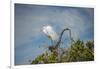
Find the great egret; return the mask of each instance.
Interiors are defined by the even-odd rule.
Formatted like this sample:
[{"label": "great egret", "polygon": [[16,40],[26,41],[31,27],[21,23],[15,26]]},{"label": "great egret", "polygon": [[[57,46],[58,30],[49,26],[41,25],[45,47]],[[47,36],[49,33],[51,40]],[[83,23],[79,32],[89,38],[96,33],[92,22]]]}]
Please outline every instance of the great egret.
[{"label": "great egret", "polygon": [[52,27],[48,25],[49,26],[44,26],[42,30],[47,36],[50,40],[51,38],[52,43],[56,42],[58,39],[58,35],[57,34]]},{"label": "great egret", "polygon": [[[43,28],[43,32],[48,36],[49,39],[50,37],[51,41],[58,41],[54,44],[56,45],[49,46],[48,49],[56,55],[58,56],[58,61],[59,59],[59,52],[60,48],[59,48],[63,34],[65,31],[69,31],[69,36],[71,41],[71,45],[73,41],[74,41],[72,37],[71,36],[71,29],[67,28],[63,29],[59,37],[58,36],[56,32],[55,32],[51,26],[44,26]],[[61,55],[60,54],[60,56],[61,56]]]}]

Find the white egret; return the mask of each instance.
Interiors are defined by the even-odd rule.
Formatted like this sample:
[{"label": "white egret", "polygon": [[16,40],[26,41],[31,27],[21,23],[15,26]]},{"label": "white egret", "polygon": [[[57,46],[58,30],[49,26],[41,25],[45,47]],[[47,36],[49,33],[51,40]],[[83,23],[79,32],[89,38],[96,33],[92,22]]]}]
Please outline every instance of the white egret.
[{"label": "white egret", "polygon": [[[50,51],[54,53],[54,54],[58,56],[58,59],[59,57],[59,52],[60,48],[59,48],[61,41],[63,35],[65,31],[69,31],[69,33],[70,37],[69,35],[71,41],[71,45],[73,41],[74,41],[72,37],[71,36],[71,30],[68,28],[63,29],[59,37],[56,32],[55,32],[51,26],[44,26],[42,30],[48,37],[50,39],[52,40],[50,41],[55,41],[57,42],[53,45],[48,47]],[[57,60],[61,61],[59,59]],[[61,55],[60,54],[60,56],[61,56]]]},{"label": "white egret", "polygon": [[58,38],[58,35],[57,34],[52,27],[48,25],[49,26],[44,26],[42,30],[47,36],[50,40],[51,38],[52,43],[55,42],[57,42]]}]

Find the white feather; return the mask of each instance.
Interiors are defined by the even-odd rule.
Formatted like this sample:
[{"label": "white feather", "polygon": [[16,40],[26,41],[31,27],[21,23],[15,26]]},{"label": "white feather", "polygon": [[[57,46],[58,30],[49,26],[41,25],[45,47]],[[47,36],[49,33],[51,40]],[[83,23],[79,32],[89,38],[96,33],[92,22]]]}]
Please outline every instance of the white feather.
[{"label": "white feather", "polygon": [[44,26],[43,28],[43,32],[49,37],[53,40],[56,41],[58,40],[58,36],[56,32],[55,32],[51,26]]}]

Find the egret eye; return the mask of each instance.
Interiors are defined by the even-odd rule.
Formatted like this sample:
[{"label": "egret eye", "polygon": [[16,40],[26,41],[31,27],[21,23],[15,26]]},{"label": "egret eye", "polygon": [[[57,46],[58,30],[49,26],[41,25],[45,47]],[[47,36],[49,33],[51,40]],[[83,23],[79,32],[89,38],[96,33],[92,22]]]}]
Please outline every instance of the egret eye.
[{"label": "egret eye", "polygon": [[48,36],[48,38],[52,39],[51,36]]}]

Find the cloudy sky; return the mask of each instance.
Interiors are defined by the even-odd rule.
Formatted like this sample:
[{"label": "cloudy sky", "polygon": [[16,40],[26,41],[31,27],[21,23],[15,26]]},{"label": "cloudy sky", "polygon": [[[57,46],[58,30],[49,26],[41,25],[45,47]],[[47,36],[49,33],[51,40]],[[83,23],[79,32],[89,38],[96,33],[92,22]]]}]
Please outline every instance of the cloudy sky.
[{"label": "cloudy sky", "polygon": [[[77,40],[79,38],[84,41],[91,40],[95,39],[94,38],[94,9],[92,8],[85,8],[77,7],[79,8],[71,7],[67,7],[61,6],[63,7],[57,6],[44,6],[38,5],[20,4],[15,4],[15,64],[18,65],[28,64],[30,63],[29,61],[34,59],[37,55],[39,55],[45,51],[46,49],[42,46],[47,46],[51,45],[51,43],[50,41],[44,34],[41,30],[43,27],[49,25],[53,27],[53,28],[57,33],[59,35],[61,31],[65,28],[70,28],[72,32],[72,36],[74,40]],[[68,45],[68,41],[69,37],[65,35],[68,35],[68,32],[65,32],[62,40],[63,42],[66,38],[65,44]]]}]

